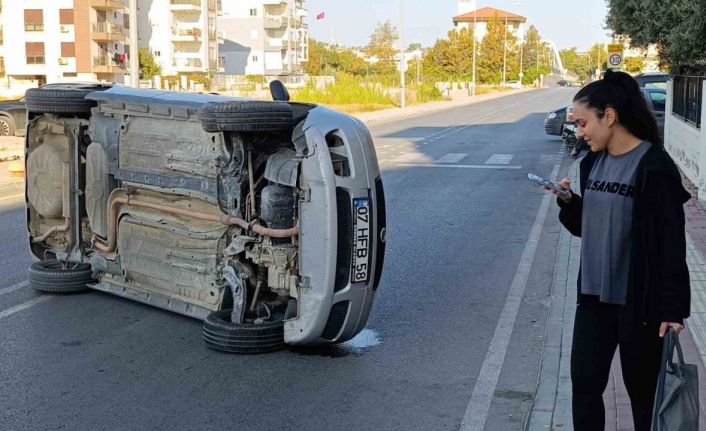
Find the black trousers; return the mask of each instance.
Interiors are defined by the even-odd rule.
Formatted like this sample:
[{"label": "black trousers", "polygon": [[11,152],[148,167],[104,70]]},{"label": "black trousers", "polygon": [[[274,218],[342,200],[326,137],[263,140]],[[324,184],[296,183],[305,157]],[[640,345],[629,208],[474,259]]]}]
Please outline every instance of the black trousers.
[{"label": "black trousers", "polygon": [[662,341],[658,334],[659,323],[644,325],[625,331],[625,318],[624,306],[598,302],[598,297],[582,296],[582,302],[577,308],[574,327],[571,357],[572,401],[573,422],[575,431],[603,431],[605,426],[605,410],[602,396],[605,391],[615,350],[619,346],[620,358],[624,381],[631,403],[635,431],[649,431],[657,380],[661,361]]}]

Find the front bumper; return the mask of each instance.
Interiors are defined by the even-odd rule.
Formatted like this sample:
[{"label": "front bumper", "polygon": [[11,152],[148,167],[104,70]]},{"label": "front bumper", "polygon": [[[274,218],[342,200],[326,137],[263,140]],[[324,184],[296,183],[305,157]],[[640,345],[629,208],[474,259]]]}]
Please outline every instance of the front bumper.
[{"label": "front bumper", "polygon": [[[302,281],[298,290],[297,317],[286,321],[284,329],[285,342],[294,345],[313,345],[342,342],[354,337],[365,327],[381,275],[384,255],[385,223],[385,203],[379,169],[371,136],[363,123],[347,115],[319,107],[310,111],[304,126],[308,152],[301,165],[301,186],[307,193],[299,207],[300,241],[299,268]],[[351,282],[351,271],[353,247],[353,201],[357,198],[368,198],[370,202],[370,235],[367,262],[369,266],[367,282]]]}]

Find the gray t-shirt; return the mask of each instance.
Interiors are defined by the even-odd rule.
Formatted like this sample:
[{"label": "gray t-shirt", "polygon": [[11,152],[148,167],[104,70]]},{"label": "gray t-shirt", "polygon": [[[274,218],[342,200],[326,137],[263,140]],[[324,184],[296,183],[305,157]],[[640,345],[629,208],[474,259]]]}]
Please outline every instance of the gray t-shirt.
[{"label": "gray t-shirt", "polygon": [[625,305],[626,300],[629,268],[631,256],[631,236],[637,167],[641,159],[651,146],[650,142],[643,142],[635,148],[621,156],[611,156],[607,150],[598,156],[590,172],[583,198],[582,226],[581,273],[581,293],[600,296],[600,302]]}]

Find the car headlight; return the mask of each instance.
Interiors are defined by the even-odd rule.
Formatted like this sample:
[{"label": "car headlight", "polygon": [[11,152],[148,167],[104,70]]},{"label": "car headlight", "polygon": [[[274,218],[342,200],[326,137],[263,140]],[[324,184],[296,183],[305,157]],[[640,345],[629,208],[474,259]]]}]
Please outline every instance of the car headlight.
[{"label": "car headlight", "polygon": [[549,119],[553,119],[556,118],[557,115],[556,112],[551,112],[548,116],[547,118]]}]

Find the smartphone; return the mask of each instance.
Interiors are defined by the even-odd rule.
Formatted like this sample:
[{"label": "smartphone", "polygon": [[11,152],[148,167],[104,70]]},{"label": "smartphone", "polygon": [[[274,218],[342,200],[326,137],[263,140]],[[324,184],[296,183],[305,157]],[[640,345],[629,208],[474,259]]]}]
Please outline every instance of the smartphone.
[{"label": "smartphone", "polygon": [[554,182],[547,179],[531,173],[528,173],[528,179],[538,184],[549,188],[561,194],[565,195],[569,193],[569,191],[565,189],[562,189],[560,185]]}]

